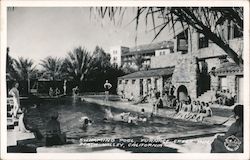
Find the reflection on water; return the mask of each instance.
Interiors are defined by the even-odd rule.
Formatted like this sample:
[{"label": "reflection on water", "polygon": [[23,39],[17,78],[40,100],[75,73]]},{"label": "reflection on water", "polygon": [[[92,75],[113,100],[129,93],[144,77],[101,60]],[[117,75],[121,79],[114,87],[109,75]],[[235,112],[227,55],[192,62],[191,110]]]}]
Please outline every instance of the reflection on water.
[{"label": "reflection on water", "polygon": [[[152,119],[148,122],[137,125],[120,122],[104,122],[103,119],[105,114],[104,110],[105,106],[83,102],[81,100],[77,100],[73,98],[64,98],[59,100],[49,101],[44,102],[40,105],[38,107],[29,109],[29,111],[27,115],[29,123],[39,128],[44,135],[45,133],[45,128],[47,121],[48,123],[50,113],[56,110],[59,112],[59,120],[61,123],[61,130],[66,133],[67,137],[75,138],[78,139],[82,137],[85,138],[113,138],[130,137],[134,137],[146,135],[156,135],[160,133],[177,133],[181,131],[185,131],[194,130],[200,128],[207,128],[207,126],[200,124],[189,122],[180,121],[166,118],[156,118]],[[92,125],[86,128],[82,128],[81,122],[79,120],[82,116],[87,116],[93,121]],[[113,108],[110,110],[115,114],[119,113],[124,112],[124,110]]]}]

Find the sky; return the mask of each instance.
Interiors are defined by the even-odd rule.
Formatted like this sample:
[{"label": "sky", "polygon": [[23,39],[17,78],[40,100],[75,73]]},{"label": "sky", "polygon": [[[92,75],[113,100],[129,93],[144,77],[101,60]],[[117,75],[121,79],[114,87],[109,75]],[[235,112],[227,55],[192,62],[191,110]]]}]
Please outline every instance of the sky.
[{"label": "sky", "polygon": [[[115,20],[117,20],[115,24],[107,18],[102,19],[92,12],[90,12],[90,8],[86,7],[17,7],[12,10],[8,10],[7,15],[7,44],[10,49],[10,55],[15,58],[22,57],[33,59],[35,64],[39,64],[40,60],[48,56],[56,57],[60,57],[62,58],[66,56],[68,52],[79,46],[85,47],[88,51],[92,52],[97,44],[99,46],[109,53],[110,47],[122,45],[122,46],[133,47],[142,44],[154,43],[169,39],[169,31],[165,30],[157,39],[152,42],[154,36],[154,32],[149,30],[152,28],[152,24],[149,20],[147,27],[145,24],[145,19],[141,19],[138,30],[136,32],[135,21],[130,23],[135,16],[136,12],[135,8],[128,8],[121,22],[123,23],[118,23],[119,17]],[[135,40],[137,34],[137,42]]]}]

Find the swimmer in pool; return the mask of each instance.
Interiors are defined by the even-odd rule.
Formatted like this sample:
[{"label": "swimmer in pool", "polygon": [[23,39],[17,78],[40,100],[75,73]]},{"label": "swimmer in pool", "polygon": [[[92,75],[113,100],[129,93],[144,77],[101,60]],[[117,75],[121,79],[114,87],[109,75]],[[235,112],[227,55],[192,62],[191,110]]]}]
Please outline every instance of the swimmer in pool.
[{"label": "swimmer in pool", "polygon": [[138,116],[138,121],[145,122],[147,121],[147,117],[145,113],[145,109],[143,108],[142,107],[140,114]]},{"label": "swimmer in pool", "polygon": [[110,120],[123,122],[130,123],[134,123],[136,124],[138,120],[138,117],[133,116],[129,113],[131,112],[123,112],[119,114],[113,115],[110,109],[105,109],[105,114],[104,121],[110,121]]},{"label": "swimmer in pool", "polygon": [[78,120],[82,123],[82,127],[86,128],[87,127],[91,125],[92,125],[92,119],[91,121],[88,117],[84,116],[83,118],[82,116],[80,120]]}]

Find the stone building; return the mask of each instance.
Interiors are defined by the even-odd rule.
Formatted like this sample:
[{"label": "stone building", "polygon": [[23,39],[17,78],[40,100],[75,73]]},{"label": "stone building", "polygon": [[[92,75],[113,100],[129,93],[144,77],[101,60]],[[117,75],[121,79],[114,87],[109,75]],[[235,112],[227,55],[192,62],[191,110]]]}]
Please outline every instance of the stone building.
[{"label": "stone building", "polygon": [[[130,92],[137,90],[134,96],[140,96],[138,89],[140,85],[139,80],[136,81],[138,86],[133,86],[130,82],[134,78],[132,75],[138,74],[144,83],[145,78],[144,74],[151,71],[157,72],[165,68],[172,67],[174,66],[173,73],[168,77],[176,89],[174,93],[178,98],[180,94],[189,96],[193,99],[198,99],[206,101],[210,101],[210,99],[217,90],[229,90],[235,97],[237,102],[243,102],[243,67],[237,66],[229,56],[218,46],[214,43],[210,41],[202,34],[191,28],[192,29],[185,29],[172,39],[174,46],[173,52],[163,55],[154,56],[150,58],[151,64],[151,69],[148,71],[139,71],[119,78],[118,87],[118,93],[123,90],[129,92],[124,92],[126,96],[130,96]],[[227,40],[230,47],[240,56],[242,56],[243,46],[243,36],[232,23],[221,26],[221,35]],[[165,84],[165,80],[161,80],[162,85],[156,89],[162,93]],[[151,85],[155,86],[155,81],[151,79]],[[147,76],[147,79],[156,78],[153,76],[151,77]],[[127,80],[127,83],[122,82]]]},{"label": "stone building", "polygon": [[169,81],[174,71],[174,67],[167,67],[163,68],[156,68],[148,70],[140,71],[129,74],[118,78],[118,94],[123,94],[124,92],[125,98],[129,98],[133,95],[135,97],[144,96],[147,94],[151,93],[155,90],[159,91],[162,93],[163,92],[163,88],[164,82]]}]

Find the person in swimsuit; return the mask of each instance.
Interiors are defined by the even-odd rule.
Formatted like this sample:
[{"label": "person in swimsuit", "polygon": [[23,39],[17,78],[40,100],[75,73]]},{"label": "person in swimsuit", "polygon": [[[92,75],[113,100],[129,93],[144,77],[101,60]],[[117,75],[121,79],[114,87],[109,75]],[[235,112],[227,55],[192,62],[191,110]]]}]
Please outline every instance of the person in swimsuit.
[{"label": "person in swimsuit", "polygon": [[186,101],[186,105],[187,109],[183,116],[184,119],[188,119],[192,114],[191,115],[192,110],[192,106],[190,102],[191,101]]},{"label": "person in swimsuit", "polygon": [[29,120],[26,115],[28,111],[25,107],[23,107],[21,108],[22,112],[22,113],[19,118],[18,125],[18,130],[23,133],[28,133],[32,132],[34,134],[35,138],[39,140],[43,139],[43,136],[40,131],[36,126],[29,124],[30,121]]},{"label": "person in swimsuit", "polygon": [[53,94],[54,92],[51,86],[49,89],[49,96],[52,97],[53,97]]},{"label": "person in swimsuit", "polygon": [[104,85],[105,95],[105,101],[108,101],[109,96],[109,92],[112,87],[112,86],[108,81],[107,79]]},{"label": "person in swimsuit", "polygon": [[21,107],[22,113],[19,118],[18,125],[19,130],[18,128],[18,130],[23,133],[29,133],[30,132],[26,127],[24,121],[24,114],[26,113],[26,109],[23,107],[22,109]]},{"label": "person in swimsuit", "polygon": [[199,107],[199,112],[196,117],[195,120],[198,121],[202,121],[204,117],[206,112],[205,109],[205,102],[201,102],[201,105],[199,105],[200,109]]},{"label": "person in swimsuit", "polygon": [[145,113],[145,109],[143,108],[142,107],[140,114],[138,114],[138,121],[145,122],[147,121],[147,117]]},{"label": "person in swimsuit", "polygon": [[82,124],[82,128],[87,128],[87,127],[92,125],[92,120],[91,120],[86,116],[84,116],[80,118],[79,122],[83,123]]},{"label": "person in swimsuit", "polygon": [[158,113],[159,108],[163,108],[163,102],[160,96],[160,92],[156,92],[155,95],[156,100],[155,101],[153,104],[152,115],[157,115]]},{"label": "person in swimsuit", "polygon": [[55,96],[59,96],[60,95],[60,91],[59,88],[56,88],[55,92]]},{"label": "person in swimsuit", "polygon": [[179,101],[180,106],[181,106],[178,113],[176,114],[174,118],[178,119],[182,117],[186,109],[186,105],[182,100],[180,103]]},{"label": "person in swimsuit", "polygon": [[20,107],[20,100],[18,86],[19,88],[19,83],[15,82],[12,88],[9,92],[9,95],[13,97],[13,103],[14,101],[13,110],[13,115],[16,119],[17,115],[17,113]]},{"label": "person in swimsuit", "polygon": [[46,129],[46,146],[61,145],[65,143],[66,143],[66,138],[65,134],[62,134],[61,131],[60,126],[60,122],[57,120],[59,115],[58,116],[58,111],[57,113],[56,111],[52,113],[50,117],[51,117],[51,118],[47,124]]},{"label": "person in swimsuit", "polygon": [[199,106],[198,106],[196,101],[193,101],[192,106],[192,110],[189,117],[187,117],[187,120],[190,120],[195,118],[199,113]]}]

